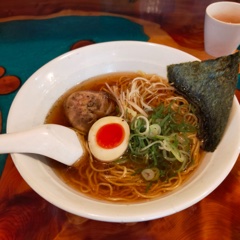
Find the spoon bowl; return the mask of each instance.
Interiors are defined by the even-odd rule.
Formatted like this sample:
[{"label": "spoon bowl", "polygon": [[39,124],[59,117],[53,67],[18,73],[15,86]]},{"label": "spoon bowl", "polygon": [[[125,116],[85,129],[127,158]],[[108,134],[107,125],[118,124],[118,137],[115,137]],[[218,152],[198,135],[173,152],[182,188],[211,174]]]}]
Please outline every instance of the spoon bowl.
[{"label": "spoon bowl", "polygon": [[55,124],[44,124],[25,131],[23,131],[5,134],[0,134],[0,154],[7,153],[33,153],[43,155],[69,166],[73,165],[83,154],[83,150],[81,144],[80,139],[78,135],[75,131],[70,128]]}]

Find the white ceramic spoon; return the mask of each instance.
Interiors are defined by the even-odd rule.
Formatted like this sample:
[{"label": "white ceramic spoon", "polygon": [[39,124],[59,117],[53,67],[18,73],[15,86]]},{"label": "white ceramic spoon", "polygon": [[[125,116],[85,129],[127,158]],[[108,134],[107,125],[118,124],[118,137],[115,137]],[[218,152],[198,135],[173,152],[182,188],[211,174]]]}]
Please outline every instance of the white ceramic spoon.
[{"label": "white ceramic spoon", "polygon": [[75,131],[69,128],[60,125],[52,124],[46,124],[35,127],[29,130],[14,133],[0,134],[0,154],[7,153],[34,153],[46,156],[69,166],[75,163],[83,154],[83,149],[81,145],[80,139]]}]

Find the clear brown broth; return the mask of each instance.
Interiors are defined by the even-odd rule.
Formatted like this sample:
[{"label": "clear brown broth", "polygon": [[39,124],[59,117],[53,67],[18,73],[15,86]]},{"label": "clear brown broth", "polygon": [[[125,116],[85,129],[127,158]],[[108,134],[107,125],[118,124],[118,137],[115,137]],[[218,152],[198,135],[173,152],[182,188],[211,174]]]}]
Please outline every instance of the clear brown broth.
[{"label": "clear brown broth", "polygon": [[[141,75],[137,73],[122,72],[118,73],[107,74],[91,78],[77,85],[70,89],[59,98],[50,110],[45,122],[48,123],[53,123],[63,125],[68,127],[72,127],[68,121],[64,113],[64,102],[67,97],[74,92],[81,90],[100,90],[104,86],[106,82],[110,85],[115,83],[119,78],[123,76],[133,78]],[[81,182],[88,185],[86,178],[82,178],[79,172],[78,167],[68,167],[55,161],[50,161],[51,166],[59,177],[67,184],[78,191],[80,191],[78,183]],[[82,158],[80,162],[81,166],[82,172],[86,172],[89,166],[89,156],[87,152]],[[98,169],[104,169],[110,164],[101,162],[94,160],[94,166]],[[101,199],[106,199],[101,197],[94,193],[89,194],[87,193],[85,194],[89,195],[94,198]],[[191,173],[186,175],[185,179],[189,177]],[[115,185],[113,188],[115,189]]]},{"label": "clear brown broth", "polygon": [[[110,85],[115,82],[122,76],[130,77],[131,78],[139,76],[139,74],[130,72],[121,72],[117,73],[106,74],[91,78],[83,82],[78,84],[70,89],[59,98],[52,107],[49,112],[46,118],[45,123],[50,123],[59,124],[68,127],[72,127],[64,113],[64,102],[67,97],[74,92],[82,90],[100,90],[104,86],[106,82]],[[79,176],[78,169],[74,167],[68,167],[56,161],[50,161],[51,166],[59,177],[70,186],[79,191],[77,181],[82,181]],[[81,163],[87,168],[89,160],[88,154],[85,154],[81,159]],[[95,165],[100,169],[104,167],[104,165],[108,165],[108,163],[104,163],[95,161]],[[69,179],[75,179],[76,183],[71,180]],[[96,194],[95,198],[100,198]]]}]

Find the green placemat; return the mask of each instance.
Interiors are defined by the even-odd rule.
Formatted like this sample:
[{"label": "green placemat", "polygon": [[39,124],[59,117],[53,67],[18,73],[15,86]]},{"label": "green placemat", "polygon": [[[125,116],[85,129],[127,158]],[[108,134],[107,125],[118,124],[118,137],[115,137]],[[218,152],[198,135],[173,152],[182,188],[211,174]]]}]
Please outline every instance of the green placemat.
[{"label": "green placemat", "polygon": [[[34,20],[22,20],[3,22],[0,23],[0,66],[6,70],[5,75],[0,77],[0,81],[7,75],[17,76],[20,79],[21,85],[39,68],[46,63],[56,57],[70,50],[72,45],[82,40],[90,40],[96,43],[109,41],[122,40],[129,40],[146,41],[150,38],[144,33],[142,26],[125,18],[110,16],[67,16],[63,17],[57,17],[48,19]],[[2,132],[6,133],[6,122],[9,109],[12,102],[18,90],[7,94],[0,94],[0,110],[2,113]],[[3,169],[7,155],[0,155],[0,176]]]}]

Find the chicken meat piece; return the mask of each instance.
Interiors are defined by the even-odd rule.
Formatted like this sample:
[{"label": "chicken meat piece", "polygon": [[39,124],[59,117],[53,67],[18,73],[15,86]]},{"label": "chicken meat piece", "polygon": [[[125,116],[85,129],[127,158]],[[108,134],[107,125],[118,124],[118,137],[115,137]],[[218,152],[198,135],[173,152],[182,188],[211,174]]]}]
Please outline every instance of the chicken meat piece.
[{"label": "chicken meat piece", "polygon": [[69,121],[74,128],[78,129],[81,133],[86,134],[95,121],[96,121],[100,118],[110,115],[114,114],[116,107],[116,103],[110,97],[106,92],[100,91],[78,91],[73,93],[66,99],[64,103],[64,107],[65,113]]}]

